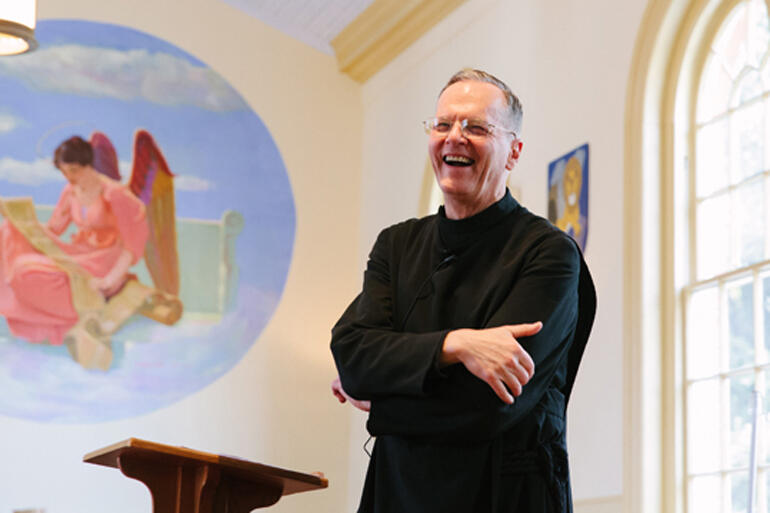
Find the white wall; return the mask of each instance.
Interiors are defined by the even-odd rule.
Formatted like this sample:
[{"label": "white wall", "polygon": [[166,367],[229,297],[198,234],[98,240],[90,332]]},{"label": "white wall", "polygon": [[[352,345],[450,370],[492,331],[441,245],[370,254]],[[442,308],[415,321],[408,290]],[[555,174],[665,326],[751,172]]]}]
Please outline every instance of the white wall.
[{"label": "white wall", "polygon": [[[578,378],[569,411],[569,441],[575,499],[583,511],[619,511],[623,487],[623,434],[622,245],[623,151],[625,95],[633,48],[646,0],[469,0],[363,86],[364,124],[362,198],[360,258],[362,262],[379,230],[390,223],[417,215],[420,188],[426,156],[426,142],[418,122],[433,114],[437,93],[451,74],[463,67],[477,67],[491,72],[507,82],[524,102],[523,154],[510,182],[521,189],[522,202],[540,216],[546,213],[548,162],[586,142],[590,143],[590,222],[586,256],[596,282],[599,302],[595,326]],[[363,465],[365,458],[353,456],[353,465]],[[354,425],[353,437],[363,437]]]},{"label": "white wall", "polygon": [[346,412],[332,398],[328,386],[335,373],[328,348],[330,327],[354,294],[359,281],[357,264],[361,139],[360,86],[337,72],[334,60],[215,0],[135,0],[131,3],[91,0],[39,1],[39,19],[68,18],[122,24],[165,39],[207,63],[235,87],[267,125],[281,153],[292,185],[298,217],[293,258],[282,300],[268,326],[240,363],[221,379],[180,402],[138,418],[93,425],[53,425],[0,417],[0,513],[26,507],[44,507],[48,513],[151,512],[149,492],[139,483],[124,477],[117,470],[81,463],[84,453],[132,436],[248,458],[301,471],[324,471],[332,484],[328,490],[285,497],[271,511],[295,512],[308,511],[336,513],[344,511],[347,498],[349,420]]}]

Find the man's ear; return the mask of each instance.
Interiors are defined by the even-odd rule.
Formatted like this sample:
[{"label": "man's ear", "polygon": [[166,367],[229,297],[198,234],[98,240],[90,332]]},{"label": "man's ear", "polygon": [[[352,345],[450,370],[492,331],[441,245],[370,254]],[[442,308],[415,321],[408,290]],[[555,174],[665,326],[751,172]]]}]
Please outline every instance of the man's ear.
[{"label": "man's ear", "polygon": [[519,158],[521,154],[523,147],[523,142],[519,138],[515,138],[511,143],[511,147],[506,165],[506,169],[512,170]]}]

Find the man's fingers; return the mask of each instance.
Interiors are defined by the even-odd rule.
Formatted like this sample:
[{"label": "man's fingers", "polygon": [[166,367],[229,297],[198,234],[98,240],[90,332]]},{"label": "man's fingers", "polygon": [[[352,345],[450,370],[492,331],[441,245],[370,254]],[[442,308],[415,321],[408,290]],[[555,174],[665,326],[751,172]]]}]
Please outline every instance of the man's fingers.
[{"label": "man's fingers", "polygon": [[493,379],[487,382],[491,387],[496,394],[501,400],[507,404],[511,404],[514,402],[514,398],[506,387],[503,382],[495,377]]},{"label": "man's fingers", "polygon": [[[455,330],[446,337],[444,349],[451,345],[456,358],[460,362],[472,373],[489,385],[498,397],[506,404],[513,404],[514,398],[522,394],[523,388],[534,375],[535,365],[533,360],[517,339],[534,335],[542,330],[543,324],[539,322],[525,323],[478,330]],[[450,338],[454,334],[458,336]]]},{"label": "man's fingers", "polygon": [[343,389],[342,390],[341,382],[339,376],[331,382],[331,389],[334,396],[337,397],[340,403],[344,403],[347,399]]},{"label": "man's fingers", "polygon": [[341,384],[340,378],[338,377],[331,382],[331,389],[334,396],[338,399],[340,403],[350,402],[355,407],[366,412],[370,411],[371,403],[367,400],[361,400],[353,398],[346,393]]},{"label": "man's fingers", "polygon": [[[511,376],[510,379],[514,381],[519,388],[519,389],[528,383],[531,378],[531,375],[528,369],[521,365],[516,365],[510,369]],[[521,394],[519,393],[514,393],[515,397]],[[515,392],[513,388],[510,389]]]},{"label": "man's fingers", "polygon": [[535,365],[533,360],[527,352],[522,350],[518,361],[519,365],[526,371],[527,375],[527,379],[522,383],[525,383],[531,379],[534,374],[535,369]]},{"label": "man's fingers", "polygon": [[523,385],[527,381],[522,381],[517,377],[515,373],[507,373],[504,377],[505,383],[508,389],[513,396],[517,397],[521,395],[523,387]]},{"label": "man's fingers", "polygon": [[[539,321],[534,323],[523,324],[508,326],[513,337],[516,338],[531,336],[541,331],[543,324]],[[530,355],[522,349],[517,354],[518,364],[522,366],[527,372],[527,379],[523,380],[521,384],[525,384],[534,375],[535,365]]]},{"label": "man's fingers", "polygon": [[370,401],[358,400],[351,400],[351,404],[352,404],[357,408],[362,411],[367,412],[369,412],[371,407],[371,403]]},{"label": "man's fingers", "polygon": [[511,334],[516,338],[523,337],[531,336],[537,334],[542,328],[542,322],[538,321],[534,323],[521,324],[509,326]]}]

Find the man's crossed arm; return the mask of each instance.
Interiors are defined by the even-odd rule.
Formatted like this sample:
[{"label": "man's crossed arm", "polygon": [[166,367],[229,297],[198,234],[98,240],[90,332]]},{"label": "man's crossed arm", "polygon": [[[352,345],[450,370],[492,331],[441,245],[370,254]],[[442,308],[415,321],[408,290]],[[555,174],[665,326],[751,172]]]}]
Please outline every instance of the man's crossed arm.
[{"label": "man's crossed arm", "polygon": [[[439,363],[442,367],[458,363],[462,364],[474,375],[488,384],[500,399],[507,404],[512,404],[515,397],[521,395],[524,386],[534,375],[535,368],[534,361],[519,343],[517,339],[534,335],[542,329],[542,322],[512,325],[481,329],[460,329],[449,332],[445,338],[439,358]],[[348,401],[357,408],[363,411],[369,411],[371,405],[369,401],[354,399],[346,393],[337,377],[331,384],[332,393],[342,403]]]}]

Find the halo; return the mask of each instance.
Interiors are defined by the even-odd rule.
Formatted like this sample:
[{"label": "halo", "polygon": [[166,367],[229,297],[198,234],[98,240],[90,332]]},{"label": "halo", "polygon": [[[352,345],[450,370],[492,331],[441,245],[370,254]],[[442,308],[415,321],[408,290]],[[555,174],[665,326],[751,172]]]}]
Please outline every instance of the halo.
[{"label": "halo", "polygon": [[[53,151],[60,142],[73,135],[79,135],[72,132],[75,127],[85,127],[84,132],[92,132],[95,130],[93,122],[85,120],[70,120],[55,125],[44,132],[37,141],[35,147],[35,155],[39,158],[52,158]],[[49,148],[46,148],[51,140],[57,141]],[[88,140],[88,135],[80,134],[84,139]],[[91,126],[91,131],[87,130]],[[65,134],[65,129],[68,132]]]}]

